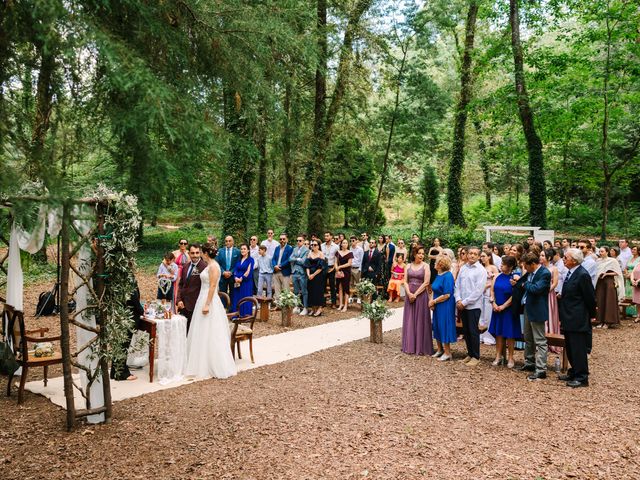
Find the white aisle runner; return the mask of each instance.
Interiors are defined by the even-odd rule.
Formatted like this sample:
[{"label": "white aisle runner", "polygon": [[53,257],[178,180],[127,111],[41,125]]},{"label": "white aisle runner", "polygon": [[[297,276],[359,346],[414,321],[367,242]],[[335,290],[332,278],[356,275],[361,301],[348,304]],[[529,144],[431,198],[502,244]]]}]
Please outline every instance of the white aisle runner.
[{"label": "white aisle runner", "polygon": [[[365,338],[369,336],[369,321],[362,318],[354,318],[346,320],[337,321],[303,329],[294,330],[280,334],[267,336],[254,339],[254,365],[250,360],[248,342],[242,342],[241,348],[243,355],[243,360],[236,360],[238,371],[242,371],[282,362],[307,355],[315,352]],[[173,388],[193,382],[195,380],[181,380],[162,385],[158,383],[149,383],[147,367],[143,370],[132,371],[139,379],[131,382],[111,382],[112,401],[119,401],[166,389]],[[46,388],[41,380],[27,383],[25,389],[34,393],[42,395],[61,407],[66,407],[62,377],[50,378]],[[383,321],[383,331],[389,331],[401,328],[403,308],[392,310],[392,315]],[[76,405],[82,408],[84,402],[79,392],[74,388]],[[260,323],[256,321],[255,328],[260,329]]]}]

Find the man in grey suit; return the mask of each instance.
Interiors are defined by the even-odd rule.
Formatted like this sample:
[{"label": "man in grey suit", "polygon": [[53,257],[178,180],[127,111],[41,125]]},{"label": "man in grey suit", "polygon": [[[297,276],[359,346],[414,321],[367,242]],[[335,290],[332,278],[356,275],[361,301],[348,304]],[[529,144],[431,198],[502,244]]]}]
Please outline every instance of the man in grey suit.
[{"label": "man in grey suit", "polygon": [[564,282],[559,303],[559,313],[561,330],[565,337],[565,347],[567,351],[567,356],[571,366],[566,375],[560,376],[559,380],[566,381],[567,386],[575,388],[588,386],[588,350],[590,342],[591,320],[595,318],[596,308],[595,291],[589,274],[581,265],[584,259],[583,254],[580,250],[571,248],[567,252],[564,258],[565,266],[569,269]]}]

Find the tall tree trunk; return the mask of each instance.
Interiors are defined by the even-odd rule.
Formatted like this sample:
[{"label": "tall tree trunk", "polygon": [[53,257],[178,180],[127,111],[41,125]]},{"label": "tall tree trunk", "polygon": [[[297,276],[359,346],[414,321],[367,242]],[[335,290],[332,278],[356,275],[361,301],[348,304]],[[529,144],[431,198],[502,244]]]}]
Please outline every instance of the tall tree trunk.
[{"label": "tall tree trunk", "polygon": [[353,54],[353,44],[362,17],[372,4],[374,0],[358,0],[348,19],[340,52],[334,91],[330,105],[326,108],[326,69],[328,52],[327,47],[327,34],[326,30],[327,8],[326,0],[318,0],[317,18],[318,32],[318,48],[320,58],[316,72],[316,90],[314,120],[314,155],[313,162],[307,166],[306,175],[307,183],[312,186],[308,207],[308,228],[310,232],[321,232],[325,227],[325,214],[327,210],[323,169],[326,158],[326,152],[332,138],[333,128],[338,112],[342,105],[349,80]]},{"label": "tall tree trunk", "polygon": [[224,189],[223,235],[234,235],[238,241],[246,241],[249,211],[246,207],[246,200],[250,197],[254,175],[254,167],[259,161],[259,156],[243,115],[243,100],[239,92],[227,85],[224,90],[225,104],[225,128],[231,133],[230,150],[227,156],[225,171],[228,188]]},{"label": "tall tree trunk", "polygon": [[9,24],[9,16],[14,3],[4,0],[0,2],[0,150],[3,150],[4,139],[8,129],[8,123],[7,112],[4,95],[3,94],[4,90],[3,86],[8,79],[9,75],[7,67],[11,52],[11,37],[10,32],[11,28]]},{"label": "tall tree trunk", "polygon": [[518,109],[527,145],[529,164],[529,210],[530,222],[533,226],[546,227],[546,186],[543,156],[542,143],[535,129],[534,116],[529,102],[524,73],[522,47],[520,37],[520,25],[518,0],[510,0],[510,18],[512,49],[514,58],[514,75]]},{"label": "tall tree trunk", "polygon": [[54,89],[53,80],[53,76],[55,72],[56,62],[54,51],[51,46],[40,45],[38,49],[40,57],[40,66],[38,76],[36,92],[36,108],[31,141],[31,160],[27,165],[27,174],[32,179],[40,179],[47,184],[52,180],[50,163],[46,158],[45,145],[46,139],[50,126],[50,119],[52,110]]},{"label": "tall tree trunk", "polygon": [[601,239],[605,241],[607,228],[612,173],[609,172],[608,149],[608,137],[610,109],[609,96],[609,89],[611,65],[611,46],[612,30],[610,20],[609,2],[607,2],[607,10],[605,18],[607,33],[605,68],[603,79],[603,114],[602,129],[601,152],[601,162],[604,176],[602,210]]},{"label": "tall tree trunk", "polygon": [[312,185],[311,196],[308,203],[307,222],[309,231],[320,233],[324,226],[324,215],[326,208],[324,192],[324,178],[323,171],[326,155],[326,146],[324,142],[324,133],[326,117],[326,75],[328,56],[327,23],[327,0],[317,0],[317,43],[318,59],[315,76],[314,123],[313,161],[307,165],[306,174],[306,183]]},{"label": "tall tree trunk", "polygon": [[478,145],[480,153],[480,166],[482,171],[485,194],[485,201],[487,209],[491,209],[491,195],[490,172],[490,168],[486,146],[482,134],[482,129],[480,121],[478,119],[474,119],[473,124],[475,128],[478,141]]},{"label": "tall tree trunk", "polygon": [[290,208],[293,201],[293,167],[291,157],[291,150],[293,130],[291,126],[291,116],[292,84],[288,81],[285,88],[284,109],[284,124],[282,142],[284,170],[286,207]]},{"label": "tall tree trunk", "polygon": [[268,219],[267,206],[267,198],[268,194],[267,187],[267,135],[266,126],[267,120],[263,112],[261,125],[256,133],[256,147],[259,155],[258,170],[258,208],[257,229],[260,233],[266,231]]},{"label": "tall tree trunk", "polygon": [[461,182],[461,178],[464,165],[465,153],[465,135],[468,105],[472,95],[472,56],[474,48],[475,32],[478,9],[478,1],[470,0],[465,29],[465,43],[461,71],[461,84],[460,97],[456,108],[453,143],[448,180],[448,213],[450,225],[466,226],[463,211],[463,200]]},{"label": "tall tree trunk", "polygon": [[380,179],[374,212],[377,212],[379,207],[385,181],[388,171],[390,150],[392,142],[399,104],[401,89],[406,61],[409,48],[409,39],[407,43],[402,45],[402,57],[400,66],[398,73],[396,84],[394,107],[392,114],[383,162],[383,167],[381,173]]}]

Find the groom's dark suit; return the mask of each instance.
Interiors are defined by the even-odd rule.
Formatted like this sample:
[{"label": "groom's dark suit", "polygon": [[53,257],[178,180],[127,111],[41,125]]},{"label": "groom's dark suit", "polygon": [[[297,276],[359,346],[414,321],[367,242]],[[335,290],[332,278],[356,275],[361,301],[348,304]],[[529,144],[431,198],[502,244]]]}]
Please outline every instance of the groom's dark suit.
[{"label": "groom's dark suit", "polygon": [[185,264],[182,271],[182,275],[179,281],[178,298],[178,302],[182,301],[185,307],[178,312],[187,318],[187,332],[188,332],[195,305],[199,295],[201,287],[200,273],[206,270],[208,266],[205,260],[201,259],[194,268],[191,262]]}]

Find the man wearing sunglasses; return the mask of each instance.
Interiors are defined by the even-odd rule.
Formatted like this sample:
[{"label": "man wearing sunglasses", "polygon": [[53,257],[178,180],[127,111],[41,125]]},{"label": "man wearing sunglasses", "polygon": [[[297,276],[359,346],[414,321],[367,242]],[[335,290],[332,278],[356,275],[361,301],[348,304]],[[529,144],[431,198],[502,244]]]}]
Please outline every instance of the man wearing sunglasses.
[{"label": "man wearing sunglasses", "polygon": [[274,297],[274,301],[277,301],[282,290],[289,291],[290,287],[291,264],[289,262],[293,249],[288,243],[288,238],[286,234],[282,233],[279,238],[279,244],[275,249],[272,259],[272,264],[274,271],[273,279]]},{"label": "man wearing sunglasses", "polygon": [[304,316],[308,314],[308,301],[307,280],[306,269],[303,267],[309,253],[309,249],[304,244],[304,237],[300,234],[296,240],[296,245],[293,250],[289,260],[292,270],[293,289],[295,294],[302,297],[302,302],[303,308],[301,312],[297,306],[292,313],[298,314],[299,313]]}]

